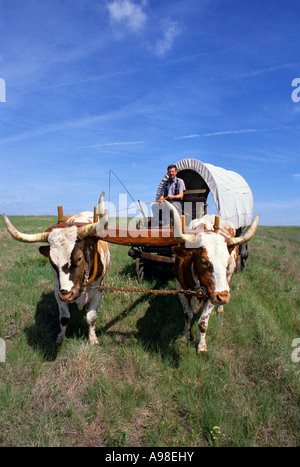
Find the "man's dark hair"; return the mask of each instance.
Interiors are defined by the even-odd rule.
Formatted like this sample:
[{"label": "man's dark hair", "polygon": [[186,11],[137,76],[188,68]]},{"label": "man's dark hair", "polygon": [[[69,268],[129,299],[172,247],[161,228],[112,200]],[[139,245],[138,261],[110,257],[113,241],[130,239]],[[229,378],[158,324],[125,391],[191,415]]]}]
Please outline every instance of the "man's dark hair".
[{"label": "man's dark hair", "polygon": [[169,171],[169,169],[175,168],[177,172],[177,168],[176,165],[172,164],[167,167],[167,171]]}]

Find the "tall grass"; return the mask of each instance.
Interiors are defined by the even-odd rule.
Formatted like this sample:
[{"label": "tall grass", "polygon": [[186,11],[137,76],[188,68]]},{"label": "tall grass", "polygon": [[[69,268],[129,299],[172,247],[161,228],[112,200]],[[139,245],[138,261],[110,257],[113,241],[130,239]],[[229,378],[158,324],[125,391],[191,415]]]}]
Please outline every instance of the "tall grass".
[{"label": "tall grass", "polygon": [[[39,255],[37,245],[17,243],[9,236],[0,218],[0,336],[6,342],[6,363],[0,363],[0,446],[147,446],[173,447],[184,446],[299,446],[299,390],[300,364],[292,360],[292,341],[299,336],[300,305],[299,288],[299,259],[300,227],[259,227],[257,234],[249,244],[250,255],[245,272],[234,276],[231,283],[232,299],[225,309],[225,317],[212,314],[207,335],[208,353],[198,357],[195,350],[198,337],[197,319],[193,322],[191,343],[182,337],[184,319],[178,297],[133,293],[106,293],[98,311],[97,332],[101,345],[97,348],[89,346],[84,314],[72,306],[72,316],[65,341],[58,347],[54,344],[58,329],[58,312],[53,293],[53,278],[48,262]],[[125,247],[111,245],[112,261],[106,285],[139,287],[135,274],[135,266]],[[18,229],[29,232],[42,231],[57,220],[49,217],[16,217],[11,219]],[[144,288],[175,288],[171,269],[167,267],[145,278]]]}]

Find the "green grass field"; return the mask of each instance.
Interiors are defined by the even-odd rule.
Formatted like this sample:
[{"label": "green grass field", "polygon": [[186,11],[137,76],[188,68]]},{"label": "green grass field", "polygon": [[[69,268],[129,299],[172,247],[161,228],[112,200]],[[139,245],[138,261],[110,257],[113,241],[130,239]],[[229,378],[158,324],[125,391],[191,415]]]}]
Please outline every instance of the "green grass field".
[{"label": "green grass field", "polygon": [[[0,364],[0,446],[96,446],[129,447],[268,446],[299,446],[299,406],[300,358],[292,342],[299,337],[300,305],[299,285],[300,255],[300,227],[259,227],[256,235],[249,244],[249,256],[246,271],[235,275],[231,283],[232,297],[223,317],[213,312],[207,334],[208,354],[196,355],[198,335],[197,318],[192,327],[193,341],[183,339],[184,318],[178,297],[133,293],[106,293],[98,311],[96,331],[101,345],[97,348],[89,346],[84,315],[72,305],[72,316],[64,343],[57,348],[55,341],[58,330],[58,312],[53,292],[54,279],[48,261],[38,253],[38,245],[15,242],[8,234],[1,216],[0,223],[0,337],[6,344],[6,362]],[[129,287],[139,287],[135,274],[135,264],[127,254],[128,248],[111,245],[112,261],[105,285]],[[27,232],[41,231],[57,221],[55,217],[11,217],[17,229]],[[144,281],[144,288],[175,288],[171,269],[163,268]]]}]

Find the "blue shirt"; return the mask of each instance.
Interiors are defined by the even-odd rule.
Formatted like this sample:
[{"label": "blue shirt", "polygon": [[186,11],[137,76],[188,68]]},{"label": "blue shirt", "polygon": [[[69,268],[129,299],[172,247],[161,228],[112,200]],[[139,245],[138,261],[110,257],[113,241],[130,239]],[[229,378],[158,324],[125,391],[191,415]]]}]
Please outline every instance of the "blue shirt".
[{"label": "blue shirt", "polygon": [[[183,180],[179,178],[175,177],[172,181],[169,177],[164,183],[160,191],[160,196],[164,194],[164,197],[167,192],[167,196],[172,195],[173,196],[177,194],[181,191],[185,191],[185,185]],[[171,202],[174,201],[181,201],[179,200],[170,200]],[[176,184],[177,186],[177,191],[176,188]]]}]

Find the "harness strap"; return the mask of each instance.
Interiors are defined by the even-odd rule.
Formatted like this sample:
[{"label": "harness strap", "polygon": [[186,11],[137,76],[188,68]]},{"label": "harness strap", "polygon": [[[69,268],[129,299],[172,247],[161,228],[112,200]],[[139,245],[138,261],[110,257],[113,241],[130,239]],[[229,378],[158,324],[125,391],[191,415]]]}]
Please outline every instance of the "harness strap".
[{"label": "harness strap", "polygon": [[[168,190],[169,186],[173,183],[168,180],[170,179],[168,179],[165,187],[165,191],[164,196],[167,197],[168,195]],[[178,185],[178,179],[176,180],[175,181],[174,195],[178,195],[179,194]]]},{"label": "harness strap", "polygon": [[[96,242],[93,246],[94,259],[93,270],[92,275],[84,282],[83,287],[87,286],[88,285],[92,282],[93,282],[96,276],[98,269],[98,262],[97,243],[99,242]],[[88,275],[87,276],[88,278]]]}]

